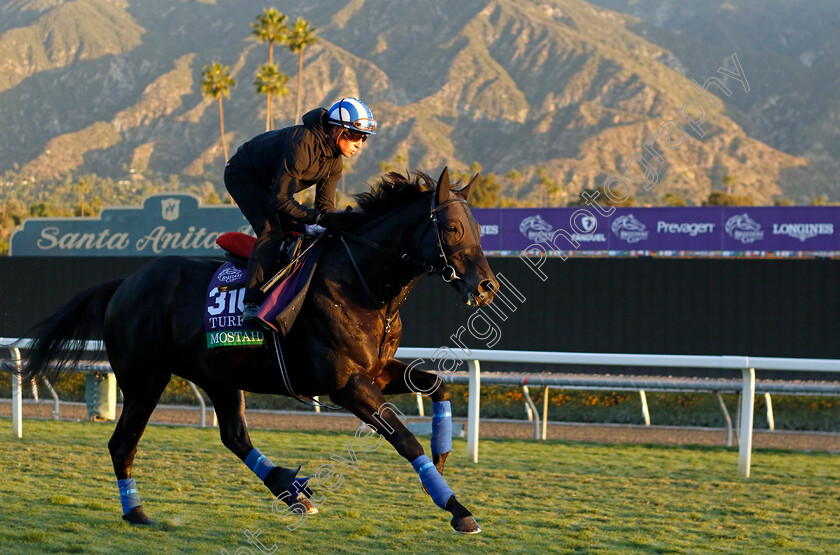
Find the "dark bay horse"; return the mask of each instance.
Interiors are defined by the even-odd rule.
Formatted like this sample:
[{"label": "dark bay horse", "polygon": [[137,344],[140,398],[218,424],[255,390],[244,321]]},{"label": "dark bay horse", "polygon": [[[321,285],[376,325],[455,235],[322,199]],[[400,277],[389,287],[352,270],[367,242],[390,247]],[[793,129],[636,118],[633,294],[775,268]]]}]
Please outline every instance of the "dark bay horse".
[{"label": "dark bay horse", "polygon": [[[401,337],[401,324],[397,310],[418,278],[426,271],[437,273],[454,286],[469,305],[489,304],[499,287],[480,246],[480,230],[466,203],[472,184],[452,192],[446,168],[437,182],[420,173],[412,178],[393,173],[384,177],[378,187],[357,197],[359,210],[329,215],[336,232],[326,242],[299,317],[286,338],[282,354],[288,370],[289,387],[281,377],[278,358],[269,346],[210,351],[206,346],[203,319],[208,284],[220,261],[167,256],[154,260],[124,280],[111,281],[80,293],[40,325],[24,371],[25,379],[47,372],[58,372],[80,360],[80,340],[101,337],[124,398],[123,410],[109,444],[125,520],[137,524],[153,523],[142,509],[131,469],[138,442],[161,395],[173,373],[199,385],[211,399],[218,417],[222,442],[263,480],[274,496],[301,512],[318,512],[307,498],[313,494],[294,469],[275,465],[252,445],[245,422],[243,391],[308,397],[325,395],[372,427],[411,463],[435,503],[452,514],[451,525],[458,532],[475,533],[481,530],[472,515],[459,501],[441,476],[451,445],[451,415],[446,387],[434,374],[415,369],[393,358]],[[434,408],[431,461],[424,450],[383,397],[413,391],[431,391]]]}]

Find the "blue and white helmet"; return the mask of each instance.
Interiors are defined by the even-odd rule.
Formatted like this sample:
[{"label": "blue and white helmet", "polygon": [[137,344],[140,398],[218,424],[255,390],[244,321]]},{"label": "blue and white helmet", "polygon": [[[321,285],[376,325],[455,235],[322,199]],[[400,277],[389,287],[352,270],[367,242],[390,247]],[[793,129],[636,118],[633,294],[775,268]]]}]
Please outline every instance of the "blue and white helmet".
[{"label": "blue and white helmet", "polygon": [[358,99],[353,97],[347,97],[339,100],[332,104],[328,111],[328,119],[329,123],[351,130],[371,135],[375,134],[377,124],[370,109],[362,102]]}]

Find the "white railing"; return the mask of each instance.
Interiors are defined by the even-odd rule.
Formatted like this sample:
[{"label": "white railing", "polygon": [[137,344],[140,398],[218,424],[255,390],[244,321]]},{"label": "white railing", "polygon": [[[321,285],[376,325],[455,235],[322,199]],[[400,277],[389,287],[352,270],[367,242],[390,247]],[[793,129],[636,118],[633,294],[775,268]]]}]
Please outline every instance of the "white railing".
[{"label": "white railing", "polygon": [[[462,356],[469,368],[469,391],[467,448],[469,461],[476,463],[478,459],[479,425],[479,409],[481,374],[480,362],[503,362],[613,366],[704,368],[740,370],[742,379],[740,421],[740,433],[738,474],[749,478],[750,471],[753,429],[753,419],[755,388],[755,370],[827,372],[840,372],[840,360],[734,356],[617,354],[562,352],[493,350],[472,350]],[[425,348],[399,348],[396,357],[405,360],[423,359],[432,363],[436,354],[441,354],[439,349]]]},{"label": "white railing", "polygon": [[[12,409],[13,425],[16,437],[22,437],[22,386],[20,373],[12,375]],[[32,339],[0,338],[0,349],[9,350],[12,363],[16,365],[19,373],[22,362],[20,350],[29,348],[32,343]],[[199,405],[199,427],[206,427],[206,404],[199,390],[192,381],[187,381]],[[109,371],[110,367],[107,361],[94,364],[80,363],[75,368],[80,371]],[[54,402],[53,419],[59,419],[59,413],[60,401],[57,394],[50,383],[45,378],[41,378],[52,397]],[[103,353],[105,348],[102,341],[86,341],[84,345],[84,352],[91,353]],[[213,416],[213,425],[216,426],[216,416],[214,411]]]},{"label": "white railing", "polygon": [[[840,360],[828,359],[806,359],[767,357],[690,355],[611,354],[599,353],[492,350],[472,350],[464,354],[463,360],[467,363],[469,378],[467,452],[469,460],[474,463],[478,462],[481,362],[509,362],[556,365],[560,364],[637,367],[707,368],[736,370],[741,372],[741,392],[739,457],[738,474],[749,478],[750,471],[753,430],[754,399],[756,391],[755,370],[825,372],[840,373]],[[17,437],[21,437],[22,425],[21,387],[19,375],[12,375],[13,423]],[[435,362],[434,356],[440,354],[440,349],[402,347],[397,350],[396,357],[405,360],[422,359],[430,364]],[[20,360],[19,349],[26,349],[32,341],[27,339],[0,338],[0,347],[11,350],[16,359]],[[104,350],[103,342],[89,341],[85,343],[85,351],[95,352]],[[536,376],[532,382],[550,386],[551,377]],[[543,425],[545,426],[545,407]]]}]

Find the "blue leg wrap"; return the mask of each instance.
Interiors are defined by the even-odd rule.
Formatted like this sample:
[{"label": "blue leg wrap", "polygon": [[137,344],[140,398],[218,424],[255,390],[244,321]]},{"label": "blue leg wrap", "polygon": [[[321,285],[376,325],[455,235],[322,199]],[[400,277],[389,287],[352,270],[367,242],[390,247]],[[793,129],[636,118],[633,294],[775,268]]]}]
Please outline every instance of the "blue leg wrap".
[{"label": "blue leg wrap", "polygon": [[260,480],[264,481],[266,476],[270,470],[276,466],[272,463],[270,459],[261,453],[257,448],[253,448],[247,456],[244,462],[245,462],[246,466],[256,474]]},{"label": "blue leg wrap", "polygon": [[433,456],[450,452],[452,448],[452,423],[450,401],[435,401],[433,404],[433,412],[431,442],[431,448]]},{"label": "blue leg wrap", "polygon": [[118,480],[118,486],[120,494],[120,499],[123,511],[123,514],[126,514],[136,507],[141,505],[140,499],[138,494],[135,480],[132,478],[127,479],[122,479]]},{"label": "blue leg wrap", "polygon": [[412,461],[412,465],[418,474],[423,485],[429,493],[436,505],[445,509],[448,499],[455,494],[440,474],[428,456],[424,454]]}]

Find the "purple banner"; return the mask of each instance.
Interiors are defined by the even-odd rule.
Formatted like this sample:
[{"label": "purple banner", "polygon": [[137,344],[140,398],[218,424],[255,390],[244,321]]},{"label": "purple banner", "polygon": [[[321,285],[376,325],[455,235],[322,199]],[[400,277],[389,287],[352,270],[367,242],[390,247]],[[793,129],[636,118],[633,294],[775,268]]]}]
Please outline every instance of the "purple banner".
[{"label": "purple banner", "polygon": [[650,252],[674,256],[696,254],[723,255],[747,252],[783,253],[797,255],[816,253],[827,255],[840,255],[840,238],[834,229],[840,229],[840,207],[674,207],[618,208],[605,215],[607,208],[571,207],[543,209],[523,208],[499,209],[473,209],[482,230],[482,245],[487,253],[516,254],[527,249],[618,255]]}]

